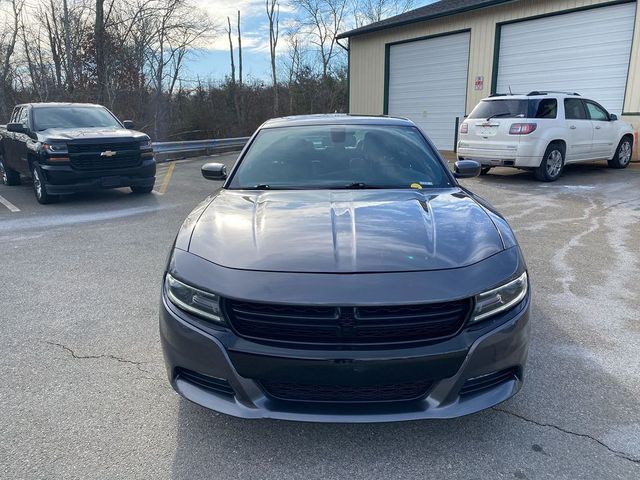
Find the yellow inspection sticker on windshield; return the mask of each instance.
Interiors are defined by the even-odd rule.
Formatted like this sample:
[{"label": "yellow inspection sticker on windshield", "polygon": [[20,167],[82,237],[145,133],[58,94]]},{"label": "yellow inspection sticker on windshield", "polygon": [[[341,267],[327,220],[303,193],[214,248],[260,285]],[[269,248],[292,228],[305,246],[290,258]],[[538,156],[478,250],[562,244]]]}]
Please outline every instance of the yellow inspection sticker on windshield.
[{"label": "yellow inspection sticker on windshield", "polygon": [[410,188],[415,189],[422,189],[422,185],[418,183],[412,183],[410,186]]}]

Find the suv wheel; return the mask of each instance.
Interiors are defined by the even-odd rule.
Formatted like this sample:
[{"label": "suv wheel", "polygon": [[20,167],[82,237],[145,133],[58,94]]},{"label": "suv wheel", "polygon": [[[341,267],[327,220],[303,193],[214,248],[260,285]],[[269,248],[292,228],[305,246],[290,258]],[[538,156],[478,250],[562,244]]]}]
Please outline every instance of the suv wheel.
[{"label": "suv wheel", "polygon": [[624,137],[620,142],[612,159],[608,161],[609,167],[614,168],[620,169],[625,168],[628,166],[632,156],[632,145],[631,141],[628,137]]},{"label": "suv wheel", "polygon": [[46,184],[39,168],[35,164],[32,167],[32,173],[33,185],[34,193],[38,202],[41,204],[48,204],[56,202],[59,200],[59,196],[47,193],[46,188]]},{"label": "suv wheel", "polygon": [[540,166],[534,169],[535,177],[541,181],[549,182],[557,180],[561,174],[564,166],[565,154],[563,146],[558,143],[551,143],[548,147],[544,155]]},{"label": "suv wheel", "polygon": [[0,178],[3,184],[10,186],[20,185],[20,177],[19,173],[5,166],[3,157],[0,154]]}]

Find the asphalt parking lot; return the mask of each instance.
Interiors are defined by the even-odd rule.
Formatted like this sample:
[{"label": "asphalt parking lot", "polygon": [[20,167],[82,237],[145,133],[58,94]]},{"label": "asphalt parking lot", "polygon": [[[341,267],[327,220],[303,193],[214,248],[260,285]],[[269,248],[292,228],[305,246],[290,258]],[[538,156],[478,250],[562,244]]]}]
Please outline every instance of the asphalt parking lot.
[{"label": "asphalt parking lot", "polygon": [[[185,401],[172,391],[166,379],[157,329],[158,298],[163,268],[176,231],[187,213],[219,184],[204,180],[199,174],[202,158],[161,165],[155,194],[137,197],[124,189],[76,195],[50,207],[37,204],[29,186],[0,188],[0,313],[2,333],[0,372],[0,478],[7,479],[115,479],[278,478],[367,479],[376,478],[561,479],[640,478],[640,205],[640,164],[624,170],[609,170],[605,164],[570,166],[560,180],[550,185],[536,182],[530,173],[502,169],[463,183],[486,198],[507,217],[517,234],[529,265],[534,291],[532,314],[533,337],[525,386],[519,395],[494,409],[456,420],[367,425],[306,424],[277,421],[245,421],[217,414]],[[217,158],[230,165],[236,157],[231,153]]]}]

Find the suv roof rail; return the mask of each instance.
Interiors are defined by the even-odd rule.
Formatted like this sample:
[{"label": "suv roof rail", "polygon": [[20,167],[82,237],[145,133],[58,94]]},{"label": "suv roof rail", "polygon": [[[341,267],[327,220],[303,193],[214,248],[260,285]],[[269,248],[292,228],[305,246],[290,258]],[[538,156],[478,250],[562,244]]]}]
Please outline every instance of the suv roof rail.
[{"label": "suv roof rail", "polygon": [[489,98],[493,97],[508,96],[511,94],[503,93],[494,93],[490,95],[489,94]]},{"label": "suv roof rail", "polygon": [[527,94],[527,96],[541,95],[545,95],[550,93],[563,94],[571,95],[580,96],[580,94],[576,92],[560,91],[532,91]]}]

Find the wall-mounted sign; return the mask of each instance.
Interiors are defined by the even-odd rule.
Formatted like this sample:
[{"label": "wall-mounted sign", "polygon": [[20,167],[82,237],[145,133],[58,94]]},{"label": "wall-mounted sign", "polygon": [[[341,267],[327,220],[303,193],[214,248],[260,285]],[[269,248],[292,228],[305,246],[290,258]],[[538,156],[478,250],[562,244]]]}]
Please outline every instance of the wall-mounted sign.
[{"label": "wall-mounted sign", "polygon": [[474,89],[478,91],[483,90],[484,84],[484,76],[479,75],[481,76],[475,76]]}]

